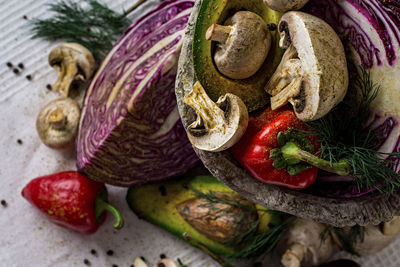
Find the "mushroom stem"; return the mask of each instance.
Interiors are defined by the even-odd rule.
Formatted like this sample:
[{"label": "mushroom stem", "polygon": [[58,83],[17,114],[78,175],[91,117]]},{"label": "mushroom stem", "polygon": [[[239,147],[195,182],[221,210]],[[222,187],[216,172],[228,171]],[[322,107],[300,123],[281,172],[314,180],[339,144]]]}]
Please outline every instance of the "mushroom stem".
[{"label": "mushroom stem", "polygon": [[64,128],[66,124],[67,120],[67,116],[66,116],[61,108],[57,108],[49,114],[49,123],[53,129],[57,129],[60,130]]},{"label": "mushroom stem", "polygon": [[306,249],[305,246],[299,243],[293,243],[286,251],[282,256],[281,261],[282,265],[286,267],[300,267],[305,253],[306,253]]},{"label": "mushroom stem", "polygon": [[333,163],[322,159],[310,153],[299,148],[295,143],[291,142],[287,142],[282,148],[281,146],[281,151],[283,156],[286,160],[291,161],[295,159],[306,162],[320,169],[333,173],[340,175],[349,175],[351,167],[347,162],[343,160],[336,163]]},{"label": "mushroom stem", "polygon": [[210,129],[216,126],[223,117],[224,119],[224,112],[218,107],[216,103],[211,100],[208,96],[201,84],[197,82],[193,87],[192,91],[185,97],[184,102],[188,105],[192,107],[201,118],[205,128]]},{"label": "mushroom stem", "polygon": [[221,43],[225,43],[227,40],[229,36],[232,29],[233,28],[229,26],[225,26],[217,24],[213,24],[207,29],[206,34],[206,40],[210,40],[215,41]]},{"label": "mushroom stem", "polygon": [[275,72],[270,79],[267,84],[265,88],[265,91],[273,96],[277,94],[286,86],[288,82],[286,79],[282,79],[283,71],[284,69],[288,69],[287,62],[288,62],[296,57],[297,57],[297,52],[296,48],[292,45],[290,45],[283,55],[282,59]]},{"label": "mushroom stem", "polygon": [[68,64],[61,64],[61,70],[63,74],[62,79],[57,85],[57,83],[53,85],[53,89],[54,88],[60,92],[64,97],[68,97],[69,89],[76,76],[78,73],[78,69],[76,61],[72,61],[74,62],[68,62]]},{"label": "mushroom stem", "polygon": [[287,86],[276,95],[270,98],[271,105],[271,109],[274,110],[286,104],[287,104],[288,100],[292,102],[292,99],[296,96],[300,94],[300,91],[302,82],[302,78],[301,77],[297,78],[296,78]]}]

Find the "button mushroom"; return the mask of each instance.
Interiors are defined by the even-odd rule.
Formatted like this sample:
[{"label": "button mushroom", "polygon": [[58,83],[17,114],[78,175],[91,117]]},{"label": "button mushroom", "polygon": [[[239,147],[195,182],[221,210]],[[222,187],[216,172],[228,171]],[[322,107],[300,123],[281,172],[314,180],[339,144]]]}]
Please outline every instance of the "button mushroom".
[{"label": "button mushroom", "polygon": [[271,44],[271,35],[266,24],[261,17],[255,13],[248,11],[239,11],[225,21],[224,25],[213,24],[208,29],[206,33],[206,39],[218,42],[214,56],[215,63],[219,71],[226,76],[232,79],[245,79],[255,74],[262,65],[268,54]]},{"label": "button mushroom", "polygon": [[298,10],[304,6],[309,0],[264,0],[264,3],[270,8],[277,11],[282,12],[286,12],[292,10]]},{"label": "button mushroom", "polygon": [[77,102],[69,98],[60,98],[52,101],[42,108],[37,118],[36,124],[36,128],[40,138],[45,145],[51,148],[58,149],[62,149],[67,148],[73,145],[77,134],[80,114],[80,109]]},{"label": "button mushroom", "polygon": [[339,38],[332,28],[324,21],[314,16],[298,11],[292,11],[283,15],[279,23],[278,27],[281,37],[280,42],[280,46],[286,50],[281,62],[266,86],[265,90],[271,95],[271,105],[272,109],[276,109],[290,102],[294,107],[295,112],[298,118],[303,121],[310,121],[318,119],[324,116],[335,106],[342,101],[347,92],[348,82],[348,72],[344,48]]},{"label": "button mushroom", "polygon": [[196,82],[191,92],[185,97],[184,102],[195,110],[197,114],[197,119],[190,125],[186,129],[188,137],[193,146],[202,150],[216,152],[228,149],[240,139],[244,133],[247,127],[249,118],[247,109],[241,98],[229,93],[220,97],[216,103],[209,98],[204,89],[199,82]]},{"label": "button mushroom", "polygon": [[400,216],[394,216],[393,219],[387,222],[382,222],[381,227],[382,233],[385,235],[397,235],[400,231]]},{"label": "button mushroom", "polygon": [[172,259],[168,258],[163,258],[165,259],[161,259],[157,264],[156,267],[178,267],[178,266]]},{"label": "button mushroom", "polygon": [[67,97],[72,83],[74,81],[81,81],[86,82],[92,77],[95,67],[95,61],[93,56],[91,52],[87,49],[81,45],[76,43],[64,43],[54,48],[50,53],[48,59],[50,65],[57,70],[58,74],[57,80],[51,87],[60,92],[62,96]]},{"label": "button mushroom", "polygon": [[281,262],[283,266],[287,267],[316,266],[328,260],[331,256],[333,252],[333,243],[331,238],[329,235],[322,242],[320,234],[325,230],[326,226],[322,224],[313,221],[297,218],[296,219],[284,236],[280,240],[278,246],[278,250],[282,255]]}]

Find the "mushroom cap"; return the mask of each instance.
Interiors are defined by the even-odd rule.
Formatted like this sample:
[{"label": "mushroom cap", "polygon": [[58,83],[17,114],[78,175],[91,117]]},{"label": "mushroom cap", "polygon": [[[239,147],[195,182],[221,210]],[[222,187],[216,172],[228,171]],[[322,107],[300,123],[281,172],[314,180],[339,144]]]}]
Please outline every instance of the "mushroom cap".
[{"label": "mushroom cap", "polygon": [[214,56],[215,63],[219,71],[226,76],[233,79],[245,79],[255,74],[263,64],[268,54],[271,44],[271,35],[265,22],[260,16],[255,13],[248,11],[239,11],[225,21],[224,25],[231,26],[232,29],[226,42],[218,44]]},{"label": "mushroom cap", "polygon": [[67,63],[74,63],[69,60],[75,60],[78,65],[80,70],[84,73],[83,81],[88,81],[93,74],[95,67],[95,62],[94,58],[92,54],[88,49],[81,45],[77,43],[64,43],[51,50],[48,59],[50,65],[55,66],[59,65],[62,61],[66,60],[70,61]]},{"label": "mushroom cap", "polygon": [[298,118],[304,121],[316,120],[324,116],[335,106],[342,101],[347,92],[348,82],[348,74],[346,58],[343,45],[335,31],[324,21],[312,15],[297,11],[292,11],[283,15],[279,23],[278,27],[281,37],[280,45],[285,48],[292,44],[297,51],[297,55],[301,63],[302,69],[305,74],[298,103],[294,108]]},{"label": "mushroom cap", "polygon": [[292,10],[298,10],[304,6],[309,0],[264,0],[264,3],[270,8],[276,11],[282,12],[286,12]]},{"label": "mushroom cap", "polygon": [[[235,95],[229,93],[220,97],[216,103],[213,103],[206,94],[204,90],[198,82],[194,86],[194,91],[197,86],[200,90],[200,94],[208,100],[204,101],[208,103],[208,107],[200,107],[203,111],[212,115],[214,121],[204,121],[200,114],[197,115],[197,119],[191,124],[186,129],[188,137],[193,146],[199,149],[207,151],[216,152],[226,150],[238,142],[245,132],[248,124],[249,116],[246,106],[242,100]],[[205,105],[200,102],[195,105]]]},{"label": "mushroom cap", "polygon": [[36,128],[40,138],[45,145],[51,148],[58,149],[63,149],[71,147],[74,144],[78,129],[80,114],[80,109],[78,103],[72,99],[63,97],[52,101],[42,108],[37,118],[36,124]]}]

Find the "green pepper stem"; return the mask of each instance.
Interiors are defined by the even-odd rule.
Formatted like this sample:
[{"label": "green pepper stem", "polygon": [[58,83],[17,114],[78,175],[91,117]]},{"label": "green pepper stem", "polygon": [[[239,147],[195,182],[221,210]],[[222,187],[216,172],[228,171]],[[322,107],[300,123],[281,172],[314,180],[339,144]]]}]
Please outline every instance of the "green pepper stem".
[{"label": "green pepper stem", "polygon": [[322,159],[310,153],[299,148],[295,143],[291,142],[287,142],[284,146],[281,147],[281,151],[284,158],[287,160],[297,159],[308,163],[320,169],[333,173],[340,175],[350,175],[351,167],[346,161],[342,160],[336,163],[333,163]]},{"label": "green pepper stem", "polygon": [[123,227],[124,223],[123,217],[122,216],[118,209],[109,203],[107,201],[107,194],[105,190],[101,190],[98,194],[97,198],[96,199],[95,204],[96,220],[100,220],[104,213],[104,212],[108,211],[114,215],[116,221],[113,226],[115,229],[119,229]]}]

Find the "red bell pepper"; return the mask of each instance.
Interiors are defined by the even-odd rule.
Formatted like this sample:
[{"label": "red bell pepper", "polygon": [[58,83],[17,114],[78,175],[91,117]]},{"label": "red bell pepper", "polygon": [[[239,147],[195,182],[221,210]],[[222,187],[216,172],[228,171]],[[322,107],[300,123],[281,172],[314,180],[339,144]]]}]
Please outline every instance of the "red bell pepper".
[{"label": "red bell pepper", "polygon": [[[263,182],[284,186],[293,189],[303,189],[311,185],[316,179],[318,171],[316,167],[308,166],[303,162],[296,160],[288,163],[287,160],[281,159],[283,166],[279,166],[277,158],[270,158],[272,152],[279,148],[278,137],[278,133],[287,133],[292,137],[297,134],[290,129],[307,130],[306,125],[296,117],[294,112],[286,107],[274,111],[269,108],[253,117],[250,118],[248,129],[243,137],[231,150],[234,156],[244,168],[248,170],[254,177]],[[298,138],[303,143],[308,143],[306,145],[312,153],[317,152],[319,148],[318,143],[315,137],[305,137],[297,132]],[[287,169],[291,170],[291,175]]]},{"label": "red bell pepper", "polygon": [[109,211],[115,216],[116,220],[114,227],[118,229],[123,226],[123,219],[118,210],[107,202],[107,192],[104,184],[91,180],[76,171],[66,171],[36,178],[29,182],[22,190],[22,196],[27,199],[30,203],[44,213],[46,217],[56,224],[83,234],[91,234],[97,231],[100,225],[104,222],[106,215],[105,211]]},{"label": "red bell pepper", "polygon": [[320,147],[317,136],[313,135],[307,135],[305,131],[309,130],[305,123],[299,120],[291,109],[285,107],[273,111],[269,108],[250,117],[248,127],[244,135],[239,142],[231,148],[231,152],[241,165],[251,173],[254,177],[263,182],[284,186],[293,189],[305,189],[315,181],[317,176],[318,168],[341,175],[345,175],[349,173],[349,166],[344,162],[333,163],[320,159],[315,155],[318,151]]}]

